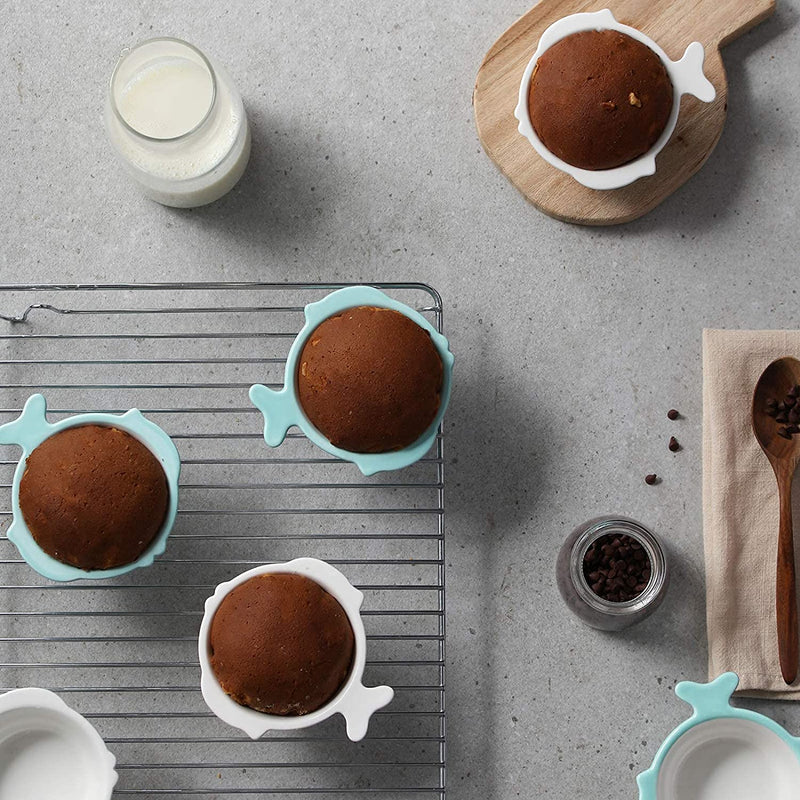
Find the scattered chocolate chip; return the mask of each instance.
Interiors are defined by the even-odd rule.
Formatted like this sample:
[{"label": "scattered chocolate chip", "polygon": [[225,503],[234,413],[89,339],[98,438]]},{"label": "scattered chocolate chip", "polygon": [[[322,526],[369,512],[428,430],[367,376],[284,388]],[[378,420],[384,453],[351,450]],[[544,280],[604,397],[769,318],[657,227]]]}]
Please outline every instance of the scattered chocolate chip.
[{"label": "scattered chocolate chip", "polygon": [[657,476],[654,472],[653,474],[647,474],[644,479],[646,484],[650,485],[654,485],[657,480]]},{"label": "scattered chocolate chip", "polygon": [[786,426],[786,432],[792,435],[800,433],[800,426],[794,424]]},{"label": "scattered chocolate chip", "polygon": [[675,420],[679,418],[680,414],[679,413],[676,409],[670,409],[667,413],[667,417],[671,420]]},{"label": "scattered chocolate chip", "polygon": [[673,435],[669,440],[668,447],[671,452],[676,452],[682,448],[676,438]]},{"label": "scattered chocolate chip", "polygon": [[778,435],[786,439],[790,439],[792,438],[792,434],[788,431],[786,427],[782,427],[778,429]]}]

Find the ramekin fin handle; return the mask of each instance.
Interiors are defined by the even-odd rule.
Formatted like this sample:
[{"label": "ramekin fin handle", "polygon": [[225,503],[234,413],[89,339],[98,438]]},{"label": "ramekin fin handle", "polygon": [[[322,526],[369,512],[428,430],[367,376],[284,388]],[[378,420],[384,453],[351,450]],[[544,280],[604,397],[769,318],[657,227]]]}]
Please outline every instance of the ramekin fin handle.
[{"label": "ramekin fin handle", "polygon": [[359,683],[353,686],[344,700],[344,704],[337,710],[345,717],[347,735],[350,740],[356,742],[362,740],[366,734],[372,714],[390,703],[394,696],[394,691],[390,686],[365,687]]},{"label": "ramekin fin handle", "polygon": [[284,440],[289,428],[299,423],[299,413],[295,399],[289,392],[286,386],[279,393],[260,384],[252,385],[249,392],[250,400],[264,416],[264,437],[267,444],[274,447],[280,445]]},{"label": "ramekin fin handle", "polygon": [[690,94],[704,102],[712,102],[716,96],[716,90],[711,82],[706,77],[703,70],[705,55],[703,46],[700,42],[694,41],[687,47],[682,58],[678,62],[673,62],[673,66],[677,79],[676,89],[682,94]]},{"label": "ramekin fin handle", "polygon": [[40,394],[33,394],[26,402],[21,414],[17,419],[0,426],[0,444],[12,444],[19,445],[25,453],[29,453],[48,436],[52,427],[46,420],[46,413],[47,409],[45,397]]},{"label": "ramekin fin handle", "polygon": [[639,800],[657,800],[656,795],[657,783],[658,775],[657,771],[651,768],[647,771],[638,775],[636,779],[639,790]]},{"label": "ramekin fin handle", "polygon": [[675,688],[676,695],[693,707],[695,715],[702,719],[709,719],[716,716],[725,716],[730,707],[730,700],[739,683],[739,677],[734,672],[725,672],[709,683],[704,684],[685,681],[678,684]]}]

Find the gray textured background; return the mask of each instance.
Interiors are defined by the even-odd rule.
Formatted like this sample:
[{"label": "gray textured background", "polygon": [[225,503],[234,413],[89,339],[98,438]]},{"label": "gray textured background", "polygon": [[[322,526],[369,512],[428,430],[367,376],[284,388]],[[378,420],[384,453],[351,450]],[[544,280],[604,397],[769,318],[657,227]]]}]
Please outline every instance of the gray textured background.
[{"label": "gray textured background", "polygon": [[[520,0],[298,3],[1,3],[0,42],[3,146],[0,167],[0,277],[1,281],[308,280],[420,280],[434,285],[444,296],[447,330],[458,359],[455,390],[448,420],[449,781],[453,798],[633,798],[633,775],[649,763],[660,740],[686,713],[671,690],[677,680],[705,678],[700,445],[702,327],[797,327],[798,204],[800,105],[800,1],[780,0],[777,15],[724,51],[730,82],[729,119],[720,144],[700,174],[644,219],[617,229],[580,229],[549,220],[527,204],[481,152],[469,105],[475,73],[486,48],[529,4]],[[229,68],[245,99],[254,134],[251,166],[235,192],[209,208],[186,212],[165,209],[140,198],[113,159],[100,122],[105,83],[121,46],[161,33],[189,39]],[[609,636],[583,628],[566,613],[552,581],[553,559],[574,524],[604,511],[637,517],[668,540],[674,560],[674,585],[661,612],[631,633]],[[798,707],[773,703],[760,706],[800,734]],[[665,447],[670,433],[680,438],[685,450],[673,456]],[[645,487],[641,476],[652,470],[664,476],[660,486]],[[669,424],[664,412],[675,405],[686,418]]]}]

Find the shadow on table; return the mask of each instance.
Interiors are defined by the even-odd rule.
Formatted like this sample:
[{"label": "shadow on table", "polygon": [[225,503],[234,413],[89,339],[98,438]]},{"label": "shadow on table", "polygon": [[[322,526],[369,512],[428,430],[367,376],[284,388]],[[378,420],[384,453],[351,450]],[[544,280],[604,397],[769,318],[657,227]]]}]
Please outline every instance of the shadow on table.
[{"label": "shadow on table", "polygon": [[446,441],[447,480],[447,563],[451,577],[448,584],[448,785],[454,796],[496,798],[501,791],[502,750],[513,709],[499,692],[503,679],[518,669],[504,652],[501,632],[510,624],[503,610],[504,575],[508,553],[503,547],[504,537],[517,536],[540,502],[546,461],[537,445],[536,397],[523,396],[511,385],[505,385],[503,376],[493,374],[491,365],[499,362],[491,353],[491,334],[484,330],[479,352],[469,356],[471,374],[458,374],[448,418]]},{"label": "shadow on table", "polygon": [[257,247],[290,241],[304,242],[314,233],[320,219],[328,210],[334,190],[333,181],[311,167],[311,156],[318,160],[318,144],[309,140],[300,129],[283,129],[267,125],[264,120],[251,116],[252,149],[248,165],[239,183],[226,195],[216,202],[194,209],[168,209],[173,213],[203,226],[215,229],[221,236],[237,239],[250,239]]}]

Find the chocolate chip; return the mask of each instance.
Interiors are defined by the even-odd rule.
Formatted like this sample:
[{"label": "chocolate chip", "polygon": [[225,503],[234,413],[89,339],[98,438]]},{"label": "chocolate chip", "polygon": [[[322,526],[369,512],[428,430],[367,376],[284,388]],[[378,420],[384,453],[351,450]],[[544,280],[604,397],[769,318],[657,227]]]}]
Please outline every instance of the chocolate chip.
[{"label": "chocolate chip", "polygon": [[675,420],[679,418],[680,414],[679,413],[676,409],[670,409],[667,413],[667,417],[671,420]]},{"label": "chocolate chip", "polygon": [[671,436],[668,445],[668,449],[672,452],[676,452],[682,448],[676,438],[673,436]]},{"label": "chocolate chip", "polygon": [[775,398],[768,398],[765,403],[765,413],[776,421],[781,427],[777,429],[777,435],[789,440],[796,434],[800,433],[800,385],[794,385],[787,393],[783,399],[779,401]]},{"label": "chocolate chip", "polygon": [[657,476],[654,472],[653,474],[647,474],[644,479],[646,484],[650,485],[654,485],[657,480]]},{"label": "chocolate chip", "polygon": [[594,593],[610,602],[627,602],[638,596],[644,589],[648,583],[651,570],[649,559],[641,544],[631,536],[606,534],[595,541],[584,555],[583,572],[589,586]]}]

